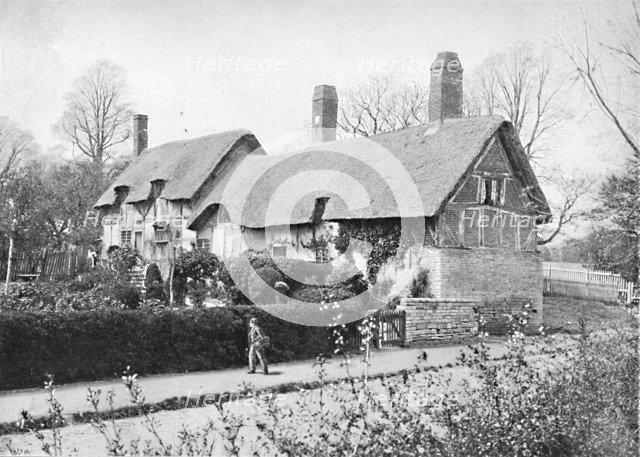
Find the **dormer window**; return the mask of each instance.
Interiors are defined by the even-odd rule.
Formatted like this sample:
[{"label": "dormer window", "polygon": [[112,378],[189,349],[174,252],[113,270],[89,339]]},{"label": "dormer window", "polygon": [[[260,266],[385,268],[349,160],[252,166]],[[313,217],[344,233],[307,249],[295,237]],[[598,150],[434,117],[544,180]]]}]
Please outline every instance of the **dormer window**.
[{"label": "dormer window", "polygon": [[166,181],[164,180],[153,180],[155,181],[151,181],[151,189],[150,196],[153,200],[157,198],[161,195],[165,185]]},{"label": "dormer window", "polygon": [[505,187],[504,178],[483,178],[481,182],[479,201],[481,204],[493,206],[503,206],[505,199]]},{"label": "dormer window", "polygon": [[130,189],[126,186],[119,186],[114,189],[114,190],[116,198],[115,199],[114,206],[117,207],[121,207],[123,203],[127,197]]}]

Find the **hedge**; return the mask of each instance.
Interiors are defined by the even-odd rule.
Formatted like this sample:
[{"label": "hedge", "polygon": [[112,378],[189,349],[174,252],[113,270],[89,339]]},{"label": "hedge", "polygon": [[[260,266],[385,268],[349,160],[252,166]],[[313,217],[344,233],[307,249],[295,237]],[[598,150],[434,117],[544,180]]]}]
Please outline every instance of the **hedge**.
[{"label": "hedge", "polygon": [[56,384],[81,381],[100,380],[118,376],[129,364],[133,371],[141,375],[213,370],[246,365],[247,321],[256,316],[273,343],[267,354],[270,362],[281,362],[317,356],[321,352],[332,353],[330,329],[297,325],[276,318],[254,306],[233,306],[220,308],[182,309],[174,310],[163,308],[147,310],[105,309],[55,313],[47,311],[4,311],[0,313],[0,390],[41,386],[46,373],[54,374]]}]

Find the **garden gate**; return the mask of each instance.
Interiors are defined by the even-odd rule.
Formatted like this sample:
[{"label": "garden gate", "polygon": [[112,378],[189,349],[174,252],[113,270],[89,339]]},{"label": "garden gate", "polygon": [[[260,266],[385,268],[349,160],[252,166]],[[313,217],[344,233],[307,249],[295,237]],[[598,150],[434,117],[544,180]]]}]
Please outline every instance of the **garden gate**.
[{"label": "garden gate", "polygon": [[[376,312],[373,316],[377,324],[377,331],[372,346],[379,348],[388,347],[401,347],[405,346],[406,336],[406,314],[404,310],[390,310],[386,309]],[[362,344],[362,334],[359,329],[360,321],[356,321],[347,325],[345,334],[343,336],[345,349],[350,350],[358,350]]]}]

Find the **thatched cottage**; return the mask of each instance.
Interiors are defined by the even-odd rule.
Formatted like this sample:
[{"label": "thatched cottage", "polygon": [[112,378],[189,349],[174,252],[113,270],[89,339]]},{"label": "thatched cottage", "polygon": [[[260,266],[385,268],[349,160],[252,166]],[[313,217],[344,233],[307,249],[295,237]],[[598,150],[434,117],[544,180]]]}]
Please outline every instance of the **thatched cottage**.
[{"label": "thatched cottage", "polygon": [[[134,143],[138,156],[95,205],[104,215],[103,253],[110,245],[132,244],[150,261],[165,267],[175,248],[197,246],[211,250],[224,258],[239,254],[250,247],[267,249],[275,256],[298,257],[314,262],[327,262],[337,255],[333,247],[311,243],[320,228],[331,231],[348,221],[369,224],[391,218],[417,218],[424,222],[426,230],[421,258],[414,257],[410,248],[405,256],[384,271],[392,276],[417,262],[429,270],[433,295],[440,298],[455,297],[496,300],[507,299],[528,300],[536,311],[542,307],[542,267],[536,248],[536,227],[550,220],[550,209],[512,123],[499,116],[462,117],[462,67],[455,52],[440,53],[432,66],[428,124],[363,138],[335,139],[338,102],[335,87],[317,86],[312,99],[312,127],[317,128],[313,144],[299,150],[269,156],[252,133],[241,129],[147,148],[146,116],[136,116]],[[402,184],[391,191],[384,172],[390,156],[408,172],[407,184],[418,191],[419,199],[403,191]],[[351,190],[339,174],[350,176],[367,191],[369,205],[353,209],[343,199]],[[323,176],[321,184],[311,178],[296,181],[294,191],[272,198],[284,181],[311,170],[334,171]]]}]

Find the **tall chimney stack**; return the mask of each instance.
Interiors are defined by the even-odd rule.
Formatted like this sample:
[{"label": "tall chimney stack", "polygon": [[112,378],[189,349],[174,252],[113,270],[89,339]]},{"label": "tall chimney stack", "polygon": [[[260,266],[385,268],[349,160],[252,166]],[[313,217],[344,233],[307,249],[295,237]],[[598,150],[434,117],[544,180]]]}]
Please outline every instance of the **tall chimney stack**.
[{"label": "tall chimney stack", "polygon": [[336,87],[328,85],[319,85],[315,87],[312,99],[312,119],[311,126],[313,130],[313,143],[332,141],[336,139],[336,135],[338,108],[338,99]]},{"label": "tall chimney stack", "polygon": [[443,52],[438,52],[436,59],[431,67],[429,105],[429,122],[440,121],[449,118],[462,117],[463,95],[463,90],[462,79],[463,69],[456,52],[445,51]]},{"label": "tall chimney stack", "polygon": [[141,152],[148,147],[148,116],[143,114],[137,114],[133,116],[133,151],[136,156],[140,155]]}]

